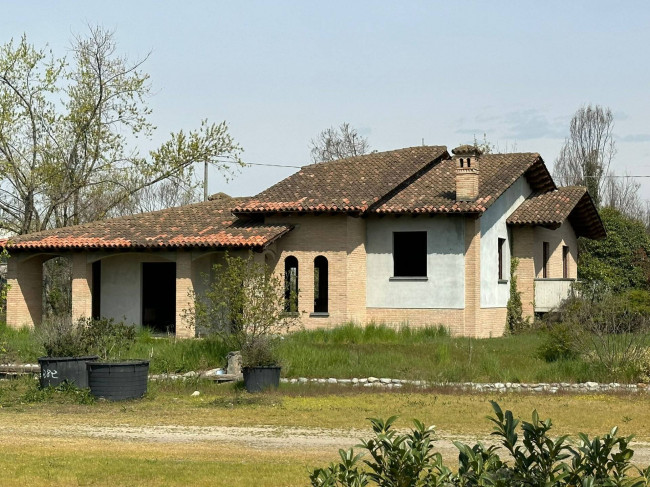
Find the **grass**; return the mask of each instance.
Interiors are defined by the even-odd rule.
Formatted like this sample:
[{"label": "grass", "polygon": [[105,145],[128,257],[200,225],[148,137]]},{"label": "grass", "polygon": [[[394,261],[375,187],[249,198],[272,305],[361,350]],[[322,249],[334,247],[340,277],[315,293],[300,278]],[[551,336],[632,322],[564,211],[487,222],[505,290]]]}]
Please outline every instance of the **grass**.
[{"label": "grass", "polygon": [[365,329],[351,324],[329,330],[303,331],[292,334],[285,339],[280,348],[280,353],[283,358],[284,374],[290,377],[330,377],[345,378],[374,376],[410,379],[422,379],[447,382],[580,382],[591,380],[618,380],[624,383],[628,377],[603,371],[579,359],[547,362],[539,356],[537,351],[545,338],[543,334],[536,332],[489,339],[452,338],[441,328],[406,329],[393,329],[383,326],[368,325]]},{"label": "grass", "polygon": [[[620,425],[622,434],[636,433],[636,441],[650,441],[650,399],[644,395],[546,395],[450,394],[432,390],[372,391],[362,388],[284,385],[275,393],[251,396],[232,386],[200,381],[150,383],[150,391],[143,400],[118,403],[99,402],[85,403],[68,390],[53,390],[44,398],[34,394],[35,380],[0,381],[0,476],[3,486],[134,485],[152,485],[307,486],[309,470],[336,460],[338,446],[294,445],[288,440],[294,428],[315,432],[313,436],[353,431],[346,447],[371,434],[367,418],[400,415],[399,427],[409,427],[411,418],[419,418],[427,424],[436,424],[440,437],[471,442],[489,437],[491,426],[484,416],[491,414],[489,399],[496,399],[505,408],[511,409],[517,418],[529,420],[532,409],[538,409],[541,418],[552,417],[555,434],[575,435],[580,431],[593,435],[607,433],[612,425]],[[270,427],[266,434],[274,436],[284,443],[282,448],[238,440],[236,429],[231,438],[217,440],[165,440],[145,436],[137,438],[102,436],[95,433],[107,427],[136,433],[140,428],[172,428],[206,432],[215,427]],[[450,449],[445,460],[454,462],[454,454]],[[197,397],[190,396],[196,389],[202,393]]]},{"label": "grass", "polygon": [[[327,377],[346,378],[375,376],[408,379],[420,379],[444,382],[583,382],[588,381],[634,383],[638,378],[628,370],[609,370],[579,358],[548,362],[539,356],[538,350],[546,338],[542,332],[532,332],[491,339],[477,339],[450,337],[444,328],[436,327],[413,329],[407,327],[395,328],[373,324],[363,327],[347,324],[336,328],[294,332],[282,339],[279,348],[284,377]],[[145,329],[139,331],[135,345],[122,357],[149,359],[151,373],[178,373],[224,366],[228,349],[220,340],[213,338],[183,340],[172,337],[156,337]],[[0,356],[0,362],[33,362],[44,353],[33,332],[26,330],[12,330],[0,324],[0,351],[5,341],[6,354]]]}]

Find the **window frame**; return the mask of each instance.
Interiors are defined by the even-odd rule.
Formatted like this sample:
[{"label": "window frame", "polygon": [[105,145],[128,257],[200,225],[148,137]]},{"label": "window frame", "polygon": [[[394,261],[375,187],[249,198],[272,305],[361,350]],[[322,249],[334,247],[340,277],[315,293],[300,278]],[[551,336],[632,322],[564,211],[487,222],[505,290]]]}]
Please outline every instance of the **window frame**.
[{"label": "window frame", "polygon": [[500,238],[499,236],[498,241],[498,281],[505,281],[504,277],[504,268],[503,263],[504,265],[503,259],[504,261],[503,249],[506,242],[506,238]]},{"label": "window frame", "polygon": [[[285,292],[285,299],[284,312],[290,314],[298,314],[299,306],[299,260],[293,255],[288,255],[284,260],[284,270]],[[289,266],[289,262],[292,258],[295,263],[295,289],[292,289],[292,276],[290,274],[290,270],[294,268]]]},{"label": "window frame", "polygon": [[[403,231],[392,231],[392,244],[393,274],[390,280],[428,280],[428,232],[425,230],[407,230]],[[410,262],[404,263],[403,260],[402,252],[408,252],[408,254],[412,254],[414,250],[413,248],[406,249],[406,234],[418,234],[419,238],[423,238],[423,242],[417,242],[417,246],[423,245],[423,249],[414,249],[419,251],[423,251],[424,255],[416,256],[422,262]],[[423,266],[422,273],[406,273],[402,271],[405,266],[411,270],[416,266]],[[399,249],[400,256],[396,253]],[[398,240],[398,245],[395,244]]]},{"label": "window frame", "polygon": [[[314,297],[313,316],[329,314],[329,261],[324,255],[319,255],[314,258]],[[318,278],[316,278],[317,274],[318,270]]]},{"label": "window frame", "polygon": [[562,248],[563,268],[563,278],[565,279],[569,279],[569,259],[570,251],[569,246],[565,245],[564,244]]},{"label": "window frame", "polygon": [[542,253],[542,278],[546,279],[549,278],[549,272],[550,249],[550,245],[548,241],[542,242],[543,246]]}]

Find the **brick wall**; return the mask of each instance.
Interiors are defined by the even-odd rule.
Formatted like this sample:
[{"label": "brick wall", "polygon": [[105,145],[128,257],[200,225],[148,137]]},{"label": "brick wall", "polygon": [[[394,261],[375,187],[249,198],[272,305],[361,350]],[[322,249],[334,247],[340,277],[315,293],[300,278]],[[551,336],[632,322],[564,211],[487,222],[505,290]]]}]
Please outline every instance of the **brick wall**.
[{"label": "brick wall", "polygon": [[517,282],[517,289],[521,294],[522,309],[524,318],[534,318],[534,283],[535,273],[534,250],[537,243],[535,240],[535,228],[527,226],[515,226],[512,228],[513,248],[513,258],[517,258],[519,262],[516,272]]},{"label": "brick wall", "polygon": [[562,246],[569,246],[568,267],[568,278],[577,278],[577,239],[570,222],[566,221],[557,229],[553,230],[541,227],[535,227],[535,245],[534,249],[535,267],[535,273],[537,278],[543,278],[543,251],[542,242],[549,242],[549,249],[550,253],[549,257],[547,278],[563,278],[563,265]]},{"label": "brick wall", "polygon": [[192,256],[191,252],[178,250],[176,253],[176,311],[176,336],[180,338],[193,338],[195,335],[195,330],[192,321],[186,317],[186,312],[192,313],[194,304],[192,294],[193,289],[192,274]]},{"label": "brick wall", "polygon": [[20,328],[24,326],[33,327],[41,323],[42,315],[42,264],[49,256],[34,256],[15,254],[8,260],[7,281],[9,288],[7,294],[7,326],[14,328]]},{"label": "brick wall", "polygon": [[[273,257],[268,263],[277,275],[284,276],[284,261],[289,255],[298,259],[298,306],[301,323],[306,329],[338,325],[351,320],[361,323],[365,322],[365,287],[366,277],[365,220],[343,215],[300,216],[294,215],[266,217],[265,223],[287,223],[296,227],[276,243]],[[321,255],[328,259],[328,310],[329,316],[311,316],[314,310],[314,259]]]},{"label": "brick wall", "polygon": [[467,216],[465,220],[465,297],[464,324],[464,329],[462,334],[465,336],[477,336],[481,335],[480,324],[481,317],[480,312],[480,219],[473,216]]},{"label": "brick wall", "polygon": [[71,315],[73,320],[84,318],[92,317],[92,264],[88,264],[87,253],[83,252],[76,252],[70,256],[72,268],[72,280],[71,284],[72,288]]},{"label": "brick wall", "polygon": [[366,321],[389,326],[395,326],[406,325],[413,327],[435,326],[442,325],[446,327],[452,335],[457,336],[463,335],[465,314],[463,309],[403,309],[381,308],[367,308]]}]

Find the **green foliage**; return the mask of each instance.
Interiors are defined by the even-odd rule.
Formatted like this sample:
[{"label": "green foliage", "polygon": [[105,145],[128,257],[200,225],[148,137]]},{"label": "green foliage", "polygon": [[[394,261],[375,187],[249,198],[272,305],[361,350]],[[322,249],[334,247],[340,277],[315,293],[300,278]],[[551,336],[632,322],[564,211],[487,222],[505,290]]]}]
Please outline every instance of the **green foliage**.
[{"label": "green foliage", "polygon": [[523,319],[523,311],[521,297],[521,292],[518,292],[516,271],[520,261],[516,258],[511,258],[510,279],[510,294],[507,306],[506,328],[511,332],[517,332],[521,331],[527,327],[528,321]]},{"label": "green foliage", "polygon": [[100,359],[107,360],[119,359],[134,345],[136,338],[136,331],[134,325],[128,325],[122,322],[116,322],[111,318],[106,318],[96,319],[86,318],[78,321],[77,325],[82,331],[81,341],[89,353],[99,355]]},{"label": "green foliage", "polygon": [[650,239],[642,222],[625,216],[618,210],[611,208],[605,208],[600,211],[600,215],[607,231],[607,238],[600,240],[579,239],[579,248],[578,274],[581,280],[588,282],[600,282],[615,292],[623,291],[630,288],[645,289],[650,288],[650,259],[648,255],[650,248]]},{"label": "green foliage", "polygon": [[563,323],[558,323],[550,326],[546,331],[544,340],[538,349],[539,355],[548,362],[554,362],[560,360],[568,360],[575,359],[579,354],[575,340],[575,335],[567,324]]},{"label": "green foliage", "polygon": [[18,234],[81,223],[133,211],[133,204],[142,190],[171,181],[182,187],[194,187],[194,166],[198,163],[209,163],[223,172],[230,172],[225,160],[238,163],[241,149],[230,136],[226,122],[216,124],[203,121],[198,129],[171,133],[170,140],[146,155],[141,155],[131,142],[139,137],[151,137],[156,129],[149,120],[151,111],[146,102],[151,93],[149,75],[141,70],[145,59],[134,62],[119,54],[113,33],[102,28],[91,26],[87,34],[72,39],[69,58],[57,58],[46,48],[39,48],[28,42],[26,36],[0,46],[0,141],[0,173],[5,190],[0,198],[3,219],[0,226]]},{"label": "green foliage", "polygon": [[[341,461],[313,471],[310,476],[312,487],[388,486],[393,487],[455,486],[470,487],[486,486],[501,487],[547,486],[551,487],[648,486],[648,469],[642,471],[632,466],[633,450],[629,448],[631,437],[618,436],[616,427],[604,436],[591,438],[580,432],[576,441],[570,443],[565,435],[554,439],[549,433],[553,425],[550,419],[540,420],[537,411],[533,411],[531,422],[516,420],[511,411],[503,411],[497,403],[492,402],[494,416],[488,418],[494,425],[493,435],[499,440],[501,446],[486,447],[480,443],[471,446],[458,442],[453,442],[459,451],[457,474],[443,463],[441,454],[434,450],[434,427],[426,427],[418,421],[414,421],[415,427],[406,433],[399,433],[392,429],[396,416],[387,420],[371,419],[374,437],[357,445],[365,451],[355,455],[354,450],[340,451]],[[507,450],[508,460],[501,459],[499,453],[502,449]],[[361,467],[361,459],[367,468]]]},{"label": "green foliage", "polygon": [[65,382],[55,387],[40,388],[33,381],[21,397],[21,402],[30,403],[52,402],[68,404],[78,404],[87,405],[95,403],[95,399],[88,388],[78,388],[71,384]]},{"label": "green foliage", "polygon": [[76,321],[66,318],[58,318],[46,319],[37,330],[37,334],[42,343],[46,355],[52,357],[59,357],[99,355],[102,360],[117,359],[132,346],[136,338],[135,327],[106,318],[99,319],[83,318]]},{"label": "green foliage", "polygon": [[256,261],[251,251],[246,259],[231,256],[226,252],[224,265],[218,264],[214,266],[212,276],[206,276],[207,290],[202,294],[194,296],[194,312],[187,310],[188,319],[193,320],[197,329],[206,329],[216,334],[234,350],[241,350],[243,366],[263,366],[277,364],[275,349],[278,335],[289,330],[297,318],[284,312],[285,303],[284,286],[280,278],[272,274],[270,269],[264,264]]}]

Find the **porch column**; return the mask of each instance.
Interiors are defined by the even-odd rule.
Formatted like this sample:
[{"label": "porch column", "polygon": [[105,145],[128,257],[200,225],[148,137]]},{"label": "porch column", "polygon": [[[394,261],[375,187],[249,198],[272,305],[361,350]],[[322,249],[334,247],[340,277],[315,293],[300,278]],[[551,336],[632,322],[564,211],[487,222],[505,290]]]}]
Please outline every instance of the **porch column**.
[{"label": "porch column", "polygon": [[72,271],[72,276],[71,291],[72,296],[71,303],[71,314],[73,321],[83,318],[88,318],[92,316],[92,264],[88,264],[86,253],[75,253],[71,255]]},{"label": "porch column", "polygon": [[464,336],[477,337],[480,335],[480,267],[480,219],[473,216],[469,216],[465,218],[465,287]]},{"label": "porch column", "polygon": [[9,287],[7,293],[7,325],[12,328],[19,328],[26,326],[31,328],[40,325],[42,317],[42,284],[43,278],[42,267],[45,257],[39,256],[30,257],[17,254],[8,259],[7,270],[7,282]]},{"label": "porch column", "polygon": [[534,227],[526,226],[516,226],[512,228],[513,248],[512,257],[520,260],[515,274],[517,278],[517,290],[521,293],[522,311],[523,318],[534,318],[534,280],[535,276],[534,255]]},{"label": "porch column", "polygon": [[175,325],[177,338],[195,338],[195,330],[193,322],[188,315],[192,315],[194,308],[192,274],[191,276],[192,264],[191,252],[179,250],[176,255],[176,320]]}]

